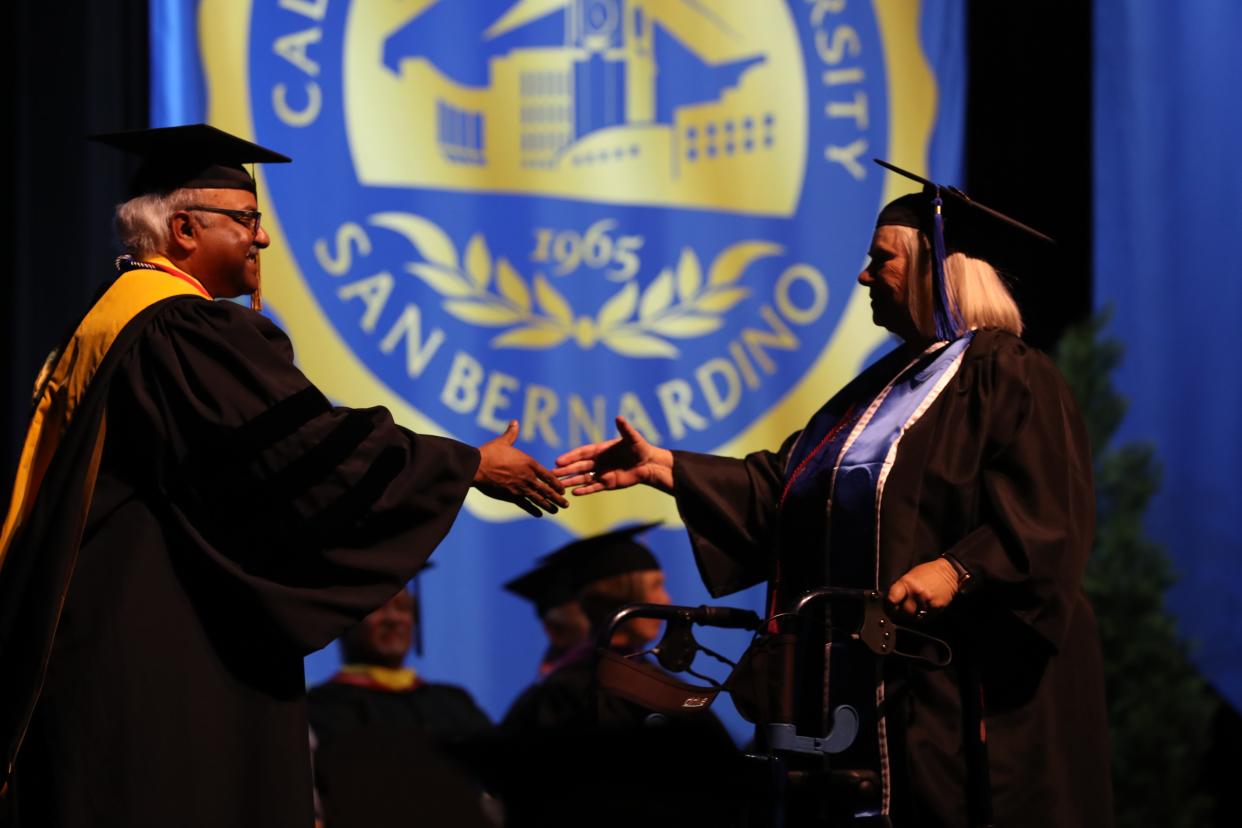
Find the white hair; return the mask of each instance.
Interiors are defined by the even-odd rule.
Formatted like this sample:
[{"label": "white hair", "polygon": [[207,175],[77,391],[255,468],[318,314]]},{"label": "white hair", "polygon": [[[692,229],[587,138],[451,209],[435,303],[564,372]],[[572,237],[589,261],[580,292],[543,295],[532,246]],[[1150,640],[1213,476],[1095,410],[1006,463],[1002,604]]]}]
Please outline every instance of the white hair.
[{"label": "white hair", "polygon": [[[945,262],[947,292],[966,328],[998,328],[1020,337],[1023,326],[1020,310],[996,269],[985,260],[957,252],[947,255]],[[920,333],[930,338],[935,338],[934,308],[931,285],[931,251],[929,241],[914,228],[899,227],[907,251],[906,300],[911,316]]]},{"label": "white hair", "polygon": [[119,241],[129,255],[139,258],[166,253],[169,241],[170,226],[168,221],[174,213],[200,201],[200,191],[193,189],[178,189],[166,194],[147,194],[135,197],[118,205],[115,210],[114,225]]}]

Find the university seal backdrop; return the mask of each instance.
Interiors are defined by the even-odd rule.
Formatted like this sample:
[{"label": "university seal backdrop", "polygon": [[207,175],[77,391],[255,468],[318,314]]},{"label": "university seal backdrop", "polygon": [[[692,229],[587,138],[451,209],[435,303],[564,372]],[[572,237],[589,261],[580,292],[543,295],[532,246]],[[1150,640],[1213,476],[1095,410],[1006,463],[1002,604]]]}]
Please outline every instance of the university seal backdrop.
[{"label": "university seal backdrop", "polygon": [[[259,169],[261,207],[274,243],[263,259],[267,311],[290,333],[302,368],[334,401],[353,406],[386,405],[404,426],[479,444],[520,419],[519,446],[547,464],[568,447],[610,436],[619,413],[664,447],[737,455],[777,445],[886,343],[855,283],[879,205],[902,190],[870,162],[874,155],[953,177],[960,148],[960,3],[937,4],[934,17],[915,2],[639,0],[386,0],[382,2],[331,0],[202,0],[186,18],[202,62],[180,58],[180,72],[200,82],[206,120],[293,156],[294,164]],[[650,534],[677,602],[705,602],[671,499],[641,489],[576,501],[568,512],[536,521],[513,507],[473,496],[423,583],[427,652],[418,665],[433,679],[464,683],[495,716],[533,675],[541,644],[534,613],[498,586],[541,554],[574,537],[634,521],[663,519],[668,527]],[[332,671],[337,654],[328,651],[307,663],[312,683]],[[754,605],[754,591],[727,603]]]}]

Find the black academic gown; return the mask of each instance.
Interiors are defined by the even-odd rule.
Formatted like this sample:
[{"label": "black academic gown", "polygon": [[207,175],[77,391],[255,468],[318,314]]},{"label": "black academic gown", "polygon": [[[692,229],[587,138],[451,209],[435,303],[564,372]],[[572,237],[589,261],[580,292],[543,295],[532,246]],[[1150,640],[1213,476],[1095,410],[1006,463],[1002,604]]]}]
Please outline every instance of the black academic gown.
[{"label": "black academic gown", "polygon": [[430,828],[486,828],[489,824],[483,811],[480,787],[447,751],[490,732],[493,723],[465,689],[453,685],[421,682],[406,690],[391,690],[334,679],[311,689],[308,695],[310,722],[316,740],[315,773],[325,823],[331,828],[408,826],[414,814],[418,825]]},{"label": "black academic gown", "polygon": [[[740,460],[676,452],[673,489],[704,581],[716,597],[780,576],[775,600],[787,607],[799,594],[826,584],[886,589],[914,566],[950,552],[974,575],[976,589],[924,628],[953,646],[954,663],[945,670],[923,670],[899,658],[884,658],[864,698],[837,696],[837,669],[831,671],[829,706],[846,701],[871,707],[859,744],[871,759],[878,753],[874,688],[883,683],[891,814],[896,826],[966,826],[981,784],[989,786],[997,826],[1110,826],[1111,796],[1101,658],[1094,616],[1081,591],[1081,577],[1093,540],[1094,510],[1089,447],[1080,415],[1062,378],[1049,360],[1011,335],[986,329],[977,333],[952,381],[902,438],[882,496],[879,549],[833,550],[867,558],[863,571],[879,571],[874,583],[836,582],[828,571],[825,538],[783,532],[778,508],[795,434],[776,452],[759,452]],[[844,389],[834,404],[867,403],[870,393],[905,365],[908,357],[898,352],[879,362]],[[815,702],[814,716],[801,715],[801,730],[824,732],[823,663],[809,659],[798,698]],[[977,760],[970,700],[982,695],[987,738],[986,761]],[[859,646],[853,677],[875,675],[870,656]]]},{"label": "black academic gown", "polygon": [[629,701],[597,692],[594,685],[595,665],[594,646],[584,645],[571,651],[554,663],[548,673],[521,693],[506,713],[501,726],[510,733],[528,735],[539,731],[563,729],[581,730],[599,728],[641,728],[651,711]]},{"label": "black academic gown", "polygon": [[570,652],[543,678],[519,695],[504,718],[484,774],[505,800],[511,824],[519,827],[582,826],[724,826],[734,824],[746,791],[737,782],[742,773],[740,756],[726,730],[710,711],[648,720],[652,711],[636,703],[596,691],[594,649],[586,645]]},{"label": "black academic gown", "polygon": [[[312,789],[302,660],[401,589],[449,530],[478,465],[478,450],[450,440],[415,435],[395,425],[386,410],[335,409],[295,366],[289,340],[270,321],[237,305],[191,297],[166,300],[135,318],[112,346],[50,468],[24,536],[10,553],[0,585],[9,604],[3,617],[9,688],[3,699],[5,716],[19,714],[41,665],[31,660],[45,627],[55,631],[40,694],[14,767],[16,810],[21,826],[250,826],[304,828],[312,824]],[[55,539],[61,489],[74,486],[78,446],[106,411],[107,431],[97,485],[80,546]],[[61,582],[68,584],[58,618],[53,611]]]},{"label": "black academic gown", "polygon": [[337,681],[330,681],[310,689],[309,694],[310,723],[321,745],[345,734],[377,726],[400,730],[418,731],[436,742],[452,742],[483,733],[492,727],[491,721],[465,689],[449,684],[418,682],[411,690],[391,691]]}]

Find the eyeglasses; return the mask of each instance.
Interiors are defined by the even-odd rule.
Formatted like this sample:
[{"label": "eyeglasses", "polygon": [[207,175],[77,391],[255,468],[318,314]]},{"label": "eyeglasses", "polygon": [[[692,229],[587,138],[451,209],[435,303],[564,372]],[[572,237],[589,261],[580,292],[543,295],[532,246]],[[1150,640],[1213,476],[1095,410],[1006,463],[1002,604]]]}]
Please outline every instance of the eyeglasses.
[{"label": "eyeglasses", "polygon": [[261,220],[261,212],[256,210],[236,210],[204,205],[192,205],[183,209],[214,213],[227,216],[246,227],[254,234],[258,232]]}]

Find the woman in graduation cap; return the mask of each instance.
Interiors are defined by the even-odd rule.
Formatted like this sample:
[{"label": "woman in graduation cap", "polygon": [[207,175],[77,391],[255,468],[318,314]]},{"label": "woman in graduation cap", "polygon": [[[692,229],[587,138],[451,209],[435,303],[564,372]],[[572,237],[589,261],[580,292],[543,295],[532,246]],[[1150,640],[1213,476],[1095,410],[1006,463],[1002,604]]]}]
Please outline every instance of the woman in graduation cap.
[{"label": "woman in graduation cap", "polygon": [[674,495],[708,590],[720,597],[766,580],[770,613],[789,610],[801,594],[826,585],[879,590],[897,620],[948,642],[954,655],[947,669],[925,670],[902,658],[876,656],[854,640],[823,641],[822,625],[806,624],[803,633],[831,646],[809,646],[795,697],[795,719],[801,734],[823,734],[830,723],[826,705],[852,704],[862,717],[858,738],[832,765],[872,770],[880,782],[872,809],[898,826],[1108,826],[1112,821],[1101,659],[1095,622],[1080,585],[1095,526],[1089,445],[1081,417],[1062,377],[1047,357],[1022,342],[1020,311],[991,263],[1033,231],[968,199],[964,194],[919,179],[926,189],[891,202],[880,212],[861,283],[870,293],[874,321],[904,342],[845,386],[777,449],[734,459],[658,448],[619,417],[617,439],[577,448],[558,458],[557,473],[578,496],[643,483]]}]

